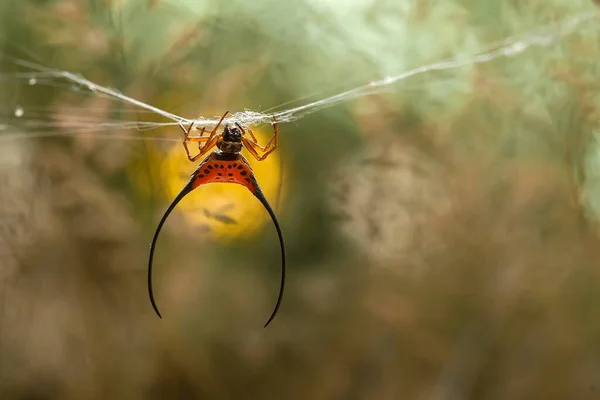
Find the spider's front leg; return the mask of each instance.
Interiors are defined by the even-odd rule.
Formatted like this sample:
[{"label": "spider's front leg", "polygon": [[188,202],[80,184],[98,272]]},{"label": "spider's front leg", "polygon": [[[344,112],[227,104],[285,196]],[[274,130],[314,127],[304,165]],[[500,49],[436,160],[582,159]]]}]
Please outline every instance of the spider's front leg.
[{"label": "spider's front leg", "polygon": [[183,145],[187,155],[188,159],[192,162],[196,161],[200,157],[200,153],[194,156],[191,155],[187,144],[189,142],[198,142],[199,151],[203,150],[202,149],[201,143],[206,142],[211,138],[209,137],[203,137],[204,132],[206,128],[203,128],[199,138],[190,138],[189,133],[194,125],[193,121],[187,129],[183,125],[180,120],[179,125],[183,132],[184,132],[184,136]]},{"label": "spider's front leg", "polygon": [[[274,134],[264,147],[258,144],[256,138],[251,130],[247,129],[248,133],[252,139],[249,139],[245,137],[241,138],[244,145],[253,156],[259,161],[263,160],[274,151],[278,148],[278,123],[275,116],[274,118],[273,126]],[[247,132],[237,123],[235,124],[241,129],[244,136]]]},{"label": "spider's front leg", "polygon": [[[192,162],[196,161],[199,157],[205,154],[216,145],[219,137],[217,131],[223,120],[230,111],[226,111],[221,118],[218,123],[215,127],[211,132],[209,136],[203,136],[206,128],[203,127],[199,137],[190,138],[189,134],[195,122],[194,120],[187,129],[183,125],[181,121],[179,121],[179,127],[183,130],[184,134],[183,146],[185,148],[188,159]],[[199,153],[195,156],[191,156],[187,144],[189,142],[198,142]],[[206,143],[203,146],[202,143]]]}]

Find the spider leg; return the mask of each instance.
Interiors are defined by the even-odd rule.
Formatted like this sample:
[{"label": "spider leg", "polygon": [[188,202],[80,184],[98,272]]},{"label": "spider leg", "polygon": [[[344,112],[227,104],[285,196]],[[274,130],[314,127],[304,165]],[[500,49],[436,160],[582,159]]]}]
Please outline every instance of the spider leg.
[{"label": "spider leg", "polygon": [[[185,132],[183,144],[188,158],[191,162],[195,162],[198,158],[206,153],[215,146],[220,135],[217,132],[218,129],[225,117],[230,111],[226,111],[221,118],[215,128],[211,131],[209,136],[203,136],[206,128],[204,126],[201,132],[200,137],[196,137],[190,138],[189,133],[195,122],[193,120],[188,129],[186,130],[180,120],[179,124],[180,128]],[[199,153],[195,156],[191,156],[187,144],[189,142],[198,142]],[[203,146],[200,144],[204,142],[206,143]]]},{"label": "spider leg", "polygon": [[[259,161],[263,160],[274,151],[277,149],[277,141],[271,142],[271,141],[264,147],[246,138],[241,138],[244,145],[253,156]],[[263,152],[263,155],[259,154],[259,152]]]},{"label": "spider leg", "polygon": [[[184,139],[183,144],[185,150],[187,155],[188,159],[192,162],[196,161],[201,155],[205,154],[208,149],[206,148],[210,144],[210,148],[214,147],[218,138],[218,136],[214,138],[213,143],[209,143],[211,138],[207,136],[203,137],[193,138],[188,138],[189,140]],[[199,153],[194,156],[191,156],[186,142],[198,142]],[[202,146],[202,142],[205,142],[204,146]]]},{"label": "spider leg", "polygon": [[254,142],[258,143],[258,141],[256,137],[251,129],[248,129],[248,132]]},{"label": "spider leg", "polygon": [[243,135],[246,135],[247,132],[251,137],[254,142],[257,142],[257,140],[251,129],[248,128],[247,131],[237,122],[236,121],[236,126],[241,130]]},{"label": "spider leg", "polygon": [[252,140],[248,139],[249,141],[253,143],[254,147],[262,151],[263,152],[270,151],[273,147],[277,148],[277,140],[275,136],[273,136],[265,146],[260,145],[256,140]]},{"label": "spider leg", "polygon": [[244,146],[253,157],[259,161],[261,161],[262,160],[255,147],[254,148],[255,143],[244,137],[242,137],[242,142]]},{"label": "spider leg", "polygon": [[226,116],[229,112],[230,111],[226,111],[221,118],[218,123],[215,127],[211,132],[210,136],[213,136],[216,132],[219,127]]},{"label": "spider leg", "polygon": [[273,144],[274,148],[277,148],[278,130],[278,124],[277,120],[275,116],[273,116],[273,129],[274,133],[273,135],[265,147],[268,147]]},{"label": "spider leg", "polygon": [[182,121],[180,121],[182,120],[178,121],[178,125],[180,128],[184,133],[187,136],[191,130],[195,122],[196,121],[192,121],[187,129],[185,128]]},{"label": "spider leg", "polygon": [[[255,137],[250,129],[247,130],[254,140],[249,139],[244,137],[242,141],[244,145],[253,156],[259,161],[263,160],[270,154],[277,149],[278,145],[278,125],[277,121],[274,116],[274,121],[273,125],[274,133],[270,140],[269,140],[265,146],[258,144]],[[258,154],[262,152],[262,155]]]},{"label": "spider leg", "polygon": [[[199,140],[199,153],[195,156],[194,156],[192,161],[194,161],[200,157],[201,156],[205,154],[215,146],[221,136],[220,134],[216,134],[218,135],[213,135],[209,137],[206,137],[206,143],[202,146]],[[196,138],[199,139],[205,139],[203,138]]]},{"label": "spider leg", "polygon": [[189,134],[195,122],[196,121],[192,121],[187,129],[186,129],[183,124],[180,120],[178,124],[180,128],[184,133],[183,145],[187,155],[188,159],[192,162],[196,160],[199,156],[199,154],[195,156],[191,156],[189,149],[187,145],[188,142],[198,142],[199,149],[200,151],[200,143],[208,140],[208,137],[202,137],[206,128],[203,127],[199,138],[189,138]]}]

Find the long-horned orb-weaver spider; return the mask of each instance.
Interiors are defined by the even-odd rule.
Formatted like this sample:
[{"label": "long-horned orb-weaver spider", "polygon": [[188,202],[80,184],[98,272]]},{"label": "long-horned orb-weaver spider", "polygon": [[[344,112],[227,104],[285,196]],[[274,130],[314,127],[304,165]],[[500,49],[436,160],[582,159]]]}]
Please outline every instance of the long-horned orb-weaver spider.
[{"label": "long-horned orb-weaver spider", "polygon": [[[218,129],[228,112],[227,110],[218,123],[208,136],[204,136],[205,128],[203,128],[199,137],[188,137],[194,122],[186,129],[180,121],[179,125],[185,134],[183,144],[189,160],[193,162],[216,146],[216,150],[211,153],[203,160],[192,174],[189,181],[167,209],[159,223],[151,244],[148,268],[148,290],[151,303],[158,316],[162,318],[154,299],[152,284],[152,270],[153,256],[157,240],[162,227],[169,215],[179,202],[189,193],[202,184],[211,183],[236,183],[245,186],[262,204],[270,216],[276,229],[280,243],[282,264],[279,294],[273,312],[264,326],[265,328],[271,322],[277,313],[282,301],[285,282],[285,250],[283,236],[276,216],[261,190],[251,167],[246,159],[239,153],[244,146],[259,162],[263,160],[277,148],[278,130],[277,120],[273,116],[273,126],[274,134],[264,147],[258,144],[256,138],[250,129],[244,129],[239,123],[235,123],[236,127],[230,128],[227,123],[222,132],[218,133]],[[191,156],[188,147],[188,142],[198,142],[199,154]]]}]

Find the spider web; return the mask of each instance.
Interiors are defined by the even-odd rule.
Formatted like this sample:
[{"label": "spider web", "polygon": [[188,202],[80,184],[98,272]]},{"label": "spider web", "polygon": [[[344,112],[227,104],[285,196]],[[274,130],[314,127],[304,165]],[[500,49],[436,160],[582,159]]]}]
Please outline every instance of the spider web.
[{"label": "spider web", "polygon": [[[236,122],[248,127],[271,124],[274,116],[281,123],[292,122],[324,109],[360,98],[393,90],[395,85],[412,77],[430,72],[456,69],[486,63],[496,59],[513,57],[523,53],[533,47],[548,47],[577,30],[583,24],[597,18],[597,12],[585,12],[556,23],[549,24],[521,34],[508,37],[501,41],[489,44],[479,53],[466,57],[456,57],[425,65],[371,82],[339,93],[294,107],[277,110],[288,104],[307,99],[315,96],[306,96],[295,101],[282,104],[264,111],[246,109],[229,115],[223,122],[231,124]],[[112,121],[81,117],[68,122],[57,123],[35,119],[35,110],[27,110],[26,127],[31,129],[57,127],[78,129],[78,133],[91,133],[106,128],[127,130],[132,129],[144,131],[166,126],[175,126],[180,123],[189,124],[194,122],[194,128],[211,127],[218,123],[220,116],[206,117],[202,116],[191,119],[172,113],[128,96],[114,89],[96,84],[82,76],[68,71],[52,69],[35,63],[15,58],[14,63],[30,71],[14,74],[10,77],[27,80],[30,85],[43,84],[58,87],[65,85],[59,81],[68,82],[67,86],[74,91],[87,91],[98,97],[107,98],[131,105],[146,112],[159,115],[173,122],[152,122],[116,120]],[[10,126],[0,124],[0,131],[4,130],[6,134],[0,135],[0,140],[11,140],[25,138],[61,135],[56,132],[40,132],[11,134],[6,132]],[[150,137],[111,134],[110,138],[146,140],[180,141],[180,138]],[[20,118],[26,113],[22,107],[17,107],[14,112],[15,117]]]}]

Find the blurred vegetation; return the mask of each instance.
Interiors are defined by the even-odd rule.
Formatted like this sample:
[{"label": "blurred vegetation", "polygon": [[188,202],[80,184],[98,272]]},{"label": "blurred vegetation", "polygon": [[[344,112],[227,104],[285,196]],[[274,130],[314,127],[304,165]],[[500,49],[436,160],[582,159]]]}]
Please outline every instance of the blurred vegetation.
[{"label": "blurred vegetation", "polygon": [[[268,329],[262,330],[277,288],[279,255],[271,228],[233,241],[219,241],[190,222],[184,213],[173,215],[165,231],[157,261],[156,290],[165,318],[155,318],[147,298],[145,272],[149,239],[168,202],[159,155],[170,151],[160,143],[92,138],[56,128],[60,136],[25,141],[28,127],[19,121],[45,120],[47,125],[80,116],[114,121],[159,120],[158,116],[135,114],[95,93],[87,97],[61,85],[32,85],[19,79],[11,56],[74,73],[181,116],[216,115],[226,110],[264,110],[312,94],[311,100],[448,57],[474,53],[504,38],[595,9],[593,2],[580,0],[508,1],[470,0],[434,1],[162,1],[4,0],[0,5],[0,124],[21,138],[0,141],[0,399],[152,399],[195,398],[318,399],[600,399],[600,258],[598,221],[600,217],[600,40],[597,17],[551,46],[534,48],[514,57],[413,77],[378,94],[333,107],[280,126],[285,194],[277,206],[288,245],[289,269],[287,290],[281,312]],[[155,136],[181,138],[176,127],[148,132]],[[131,171],[145,170],[150,178],[141,182]],[[15,117],[16,108],[23,107],[25,119]]]}]

